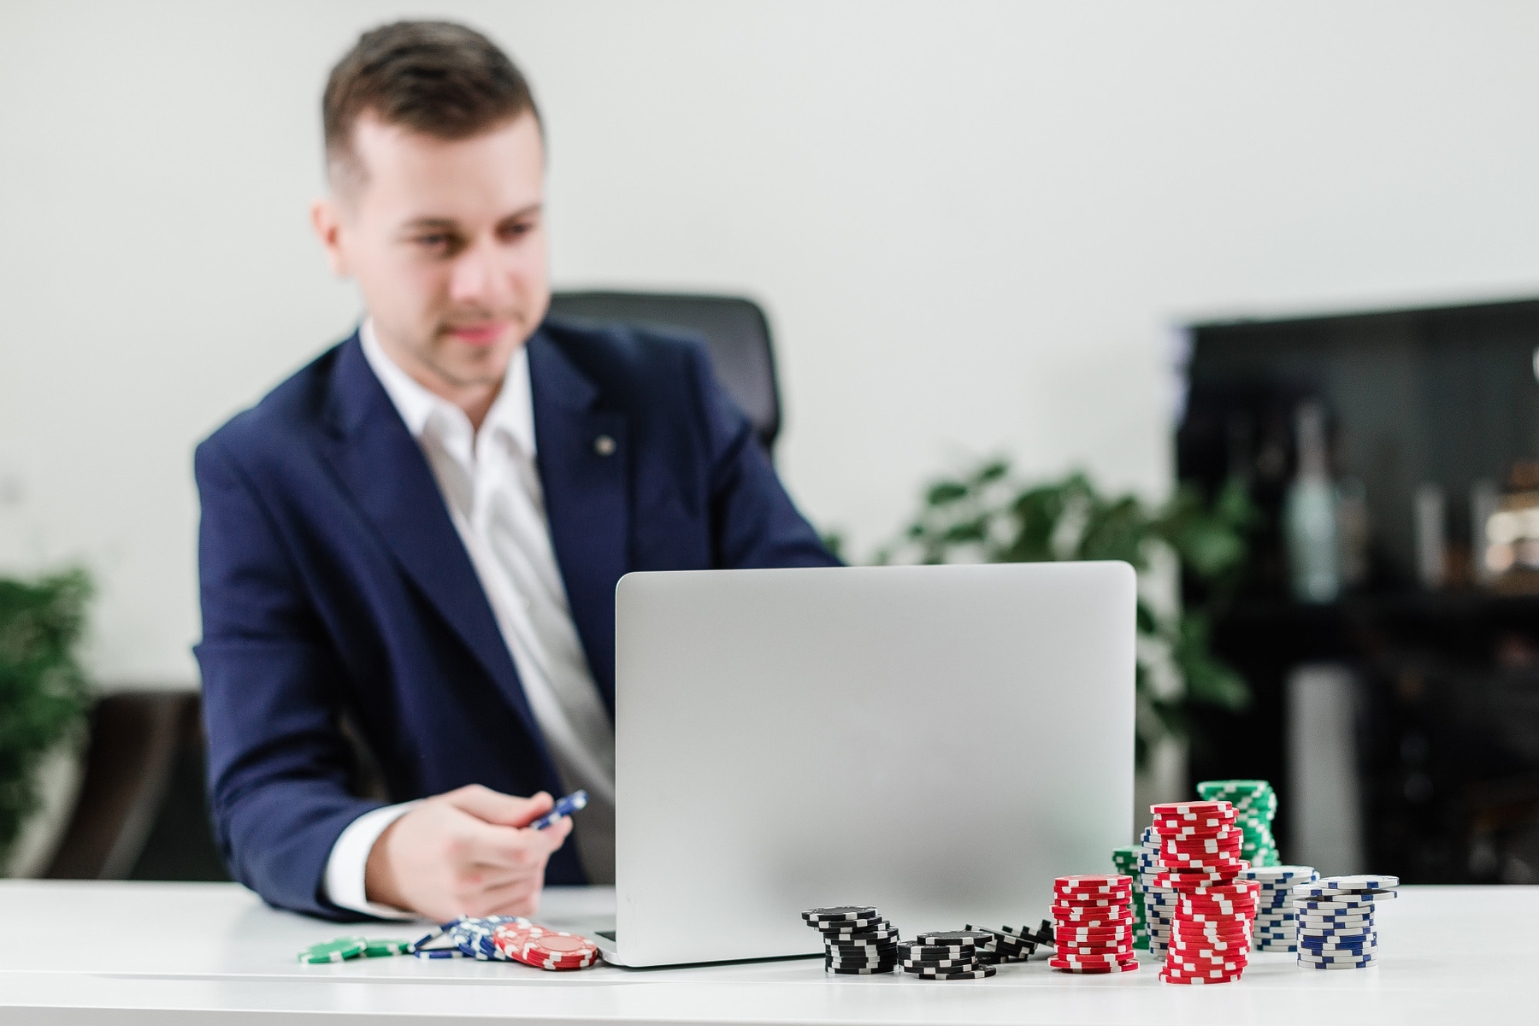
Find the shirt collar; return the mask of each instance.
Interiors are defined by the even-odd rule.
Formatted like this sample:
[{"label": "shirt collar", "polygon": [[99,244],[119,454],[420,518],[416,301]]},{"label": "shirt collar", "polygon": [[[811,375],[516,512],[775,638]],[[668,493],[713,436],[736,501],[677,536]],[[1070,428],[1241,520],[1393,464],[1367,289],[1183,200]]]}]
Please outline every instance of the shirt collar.
[{"label": "shirt collar", "polygon": [[[384,351],[377,338],[371,318],[366,318],[358,331],[365,358],[414,438],[421,439],[435,413],[469,426],[469,422],[462,410],[447,400],[431,392],[411,377]],[[503,431],[519,450],[532,457],[536,454],[536,446],[532,402],[532,386],[526,345],[520,345],[510,359],[501,389],[482,425],[481,436]]]}]

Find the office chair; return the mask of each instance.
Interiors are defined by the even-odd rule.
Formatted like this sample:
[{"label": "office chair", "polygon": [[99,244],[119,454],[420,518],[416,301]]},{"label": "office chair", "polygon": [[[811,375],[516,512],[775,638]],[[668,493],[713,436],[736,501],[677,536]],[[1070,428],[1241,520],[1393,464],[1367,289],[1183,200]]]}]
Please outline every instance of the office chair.
[{"label": "office chair", "polygon": [[780,428],[781,413],[769,327],[763,311],[750,300],[732,297],[655,293],[636,293],[605,291],[558,292],[552,296],[551,315],[580,322],[619,322],[660,327],[701,337],[705,341],[715,372],[730,395],[746,413],[765,451],[771,454]]}]

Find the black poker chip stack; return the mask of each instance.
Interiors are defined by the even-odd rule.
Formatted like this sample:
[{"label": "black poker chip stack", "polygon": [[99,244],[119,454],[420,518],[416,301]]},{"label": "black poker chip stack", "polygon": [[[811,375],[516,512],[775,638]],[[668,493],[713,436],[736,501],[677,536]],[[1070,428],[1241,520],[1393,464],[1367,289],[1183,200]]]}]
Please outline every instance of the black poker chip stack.
[{"label": "black poker chip stack", "polygon": [[825,947],[825,970],[831,974],[850,975],[890,974],[897,964],[898,930],[872,906],[841,906],[807,910],[801,914],[805,922],[821,933]]},{"label": "black poker chip stack", "polygon": [[953,981],[991,978],[997,971],[992,963],[1000,957],[997,949],[998,937],[994,932],[968,929],[961,931],[938,931],[919,934],[914,941],[898,943],[897,950],[903,972],[923,979]]}]

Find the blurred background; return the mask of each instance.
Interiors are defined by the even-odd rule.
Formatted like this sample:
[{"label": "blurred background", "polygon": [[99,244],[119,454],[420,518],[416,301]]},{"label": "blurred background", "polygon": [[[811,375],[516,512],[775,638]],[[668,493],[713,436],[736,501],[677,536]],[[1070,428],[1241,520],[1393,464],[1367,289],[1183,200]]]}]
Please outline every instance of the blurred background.
[{"label": "blurred background", "polygon": [[[197,879],[222,875],[203,823],[197,708],[194,443],[356,325],[357,295],[327,273],[305,212],[322,187],[318,98],[329,67],[363,29],[402,16],[449,16],[489,32],[530,75],[547,122],[552,268],[557,289],[745,297],[766,316],[781,407],[776,465],[805,513],[853,559],[1060,558],[1109,554],[1092,528],[1135,510],[1150,615],[1141,712],[1142,796],[1189,795],[1192,779],[1262,776],[1279,788],[1282,856],[1340,872],[1370,866],[1418,882],[1539,880],[1539,358],[1539,140],[1539,8],[1523,3],[877,3],[543,2],[196,4],[0,1],[0,578],[0,682],[0,788],[32,780],[36,797],[0,813],[11,873]],[[71,710],[97,703],[85,728]]]}]

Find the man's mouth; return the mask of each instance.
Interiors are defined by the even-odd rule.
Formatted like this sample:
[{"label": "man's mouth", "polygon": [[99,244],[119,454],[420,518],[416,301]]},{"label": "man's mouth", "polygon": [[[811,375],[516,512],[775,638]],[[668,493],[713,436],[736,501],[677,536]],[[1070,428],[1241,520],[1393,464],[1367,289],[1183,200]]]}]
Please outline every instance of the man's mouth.
[{"label": "man's mouth", "polygon": [[453,325],[448,328],[448,333],[460,341],[474,345],[489,345],[496,341],[507,330],[508,322],[499,320],[469,324]]}]

